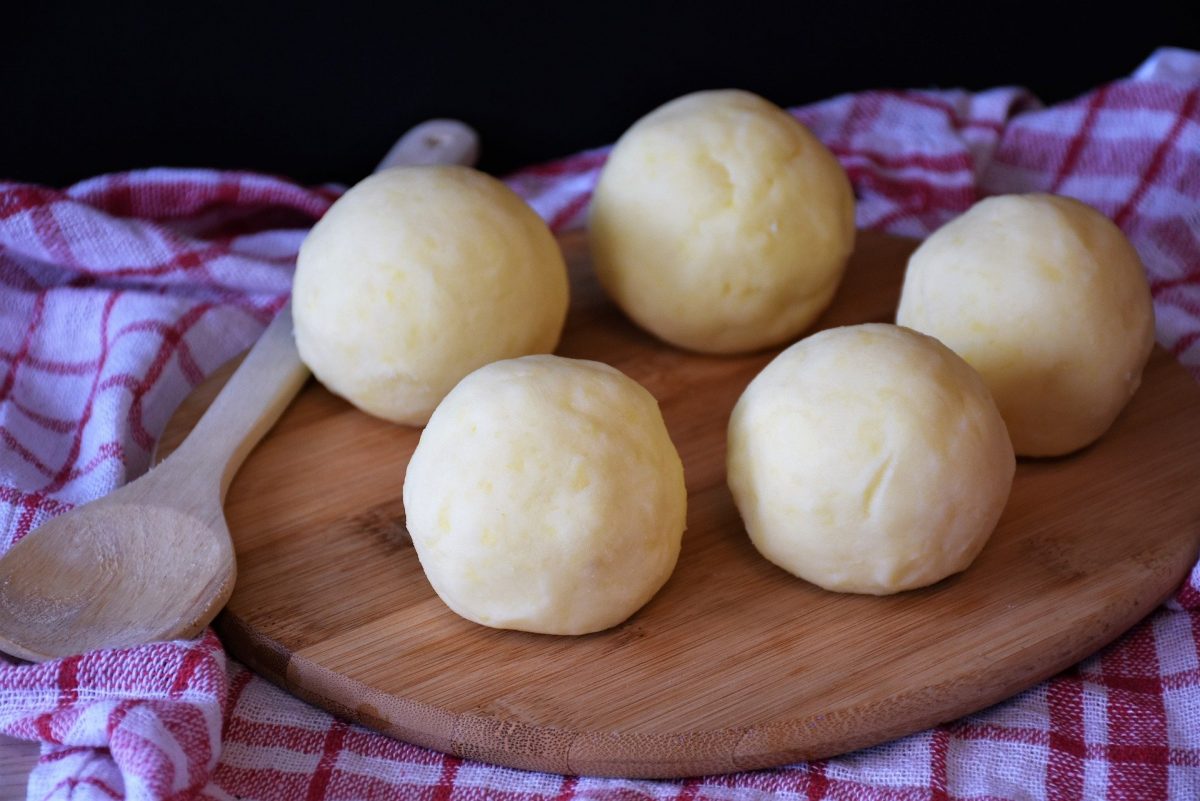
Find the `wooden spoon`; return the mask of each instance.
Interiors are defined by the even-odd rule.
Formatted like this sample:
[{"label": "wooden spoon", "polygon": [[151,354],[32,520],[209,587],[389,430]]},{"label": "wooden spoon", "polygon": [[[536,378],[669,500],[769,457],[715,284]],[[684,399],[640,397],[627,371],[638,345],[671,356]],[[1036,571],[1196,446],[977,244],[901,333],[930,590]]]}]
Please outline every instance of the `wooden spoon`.
[{"label": "wooden spoon", "polygon": [[[194,637],[212,620],[230,596],[236,577],[234,550],[222,509],[225,493],[244,459],[279,416],[309,376],[293,342],[290,303],[281,310],[184,443],[158,467],[108,495],[45,523],[11,548],[0,560],[0,650],[36,662],[94,649],[124,647],[151,641]],[[437,119],[414,128],[398,141],[377,169],[400,165],[474,162],[478,151],[476,134],[462,123]]]}]

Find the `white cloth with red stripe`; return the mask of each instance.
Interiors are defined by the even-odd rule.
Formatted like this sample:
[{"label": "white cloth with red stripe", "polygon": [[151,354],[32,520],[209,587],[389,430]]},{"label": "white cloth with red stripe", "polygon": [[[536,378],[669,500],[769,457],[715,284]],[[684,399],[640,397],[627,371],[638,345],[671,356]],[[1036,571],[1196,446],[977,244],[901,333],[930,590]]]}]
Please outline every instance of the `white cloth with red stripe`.
[{"label": "white cloth with red stripe", "polygon": [[[226,658],[216,636],[85,655],[40,665],[0,663],[0,727],[8,734],[44,743],[30,781],[29,799],[70,799],[661,798],[1031,799],[1200,797],[1200,568],[1190,578],[1169,602],[1100,654],[1007,702],[953,723],[838,758],[743,774],[659,782],[565,777],[511,770],[437,754],[342,722],[293,698]],[[338,194],[249,173],[158,169],[94,178],[61,191],[0,181],[0,551],[48,518],[109,491],[146,468],[152,444],[177,404],[204,375],[251,343],[286,297],[294,256],[307,228]],[[1164,49],[1135,73],[1065,104],[1044,108],[1025,91],[881,91],[847,95],[795,111],[844,163],[858,192],[858,225],[922,237],[987,194],[1047,190],[1078,197],[1116,220],[1139,250],[1152,281],[1160,342],[1200,377],[1200,53]],[[521,171],[507,180],[557,229],[579,226],[606,149]]]}]

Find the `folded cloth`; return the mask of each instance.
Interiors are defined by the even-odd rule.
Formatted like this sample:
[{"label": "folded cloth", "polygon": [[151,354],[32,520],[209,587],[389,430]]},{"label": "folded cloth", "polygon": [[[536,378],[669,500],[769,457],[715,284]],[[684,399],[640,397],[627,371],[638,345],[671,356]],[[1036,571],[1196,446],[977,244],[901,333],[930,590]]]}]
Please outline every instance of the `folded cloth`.
[{"label": "folded cloth", "polygon": [[[1011,799],[1200,797],[1200,567],[1168,603],[1099,654],[1005,703],[950,724],[837,758],[742,774],[670,782],[575,778],[512,770],[442,755],[350,725],[296,700],[227,658],[211,630],[198,639],[87,654],[40,665],[0,664],[0,729],[44,744],[29,784],[30,799],[658,798],[702,798]],[[250,344],[286,298],[295,254],[306,229],[337,196],[336,188],[303,188],[283,179],[238,172],[162,169],[98,177],[62,191],[0,182],[0,551],[50,517],[106,492],[146,469],[153,442],[177,404],[211,370]],[[990,192],[1051,191],[1078,197],[1109,215],[1127,232],[1144,260],[1154,292],[1159,341],[1200,378],[1200,54],[1169,49],[1155,54],[1132,78],[1105,85],[1073,101],[1045,109],[1023,90],[864,92],[794,110],[842,161],[856,186],[859,226],[922,237]],[[523,171],[507,179],[557,230],[581,225],[605,148]]]}]

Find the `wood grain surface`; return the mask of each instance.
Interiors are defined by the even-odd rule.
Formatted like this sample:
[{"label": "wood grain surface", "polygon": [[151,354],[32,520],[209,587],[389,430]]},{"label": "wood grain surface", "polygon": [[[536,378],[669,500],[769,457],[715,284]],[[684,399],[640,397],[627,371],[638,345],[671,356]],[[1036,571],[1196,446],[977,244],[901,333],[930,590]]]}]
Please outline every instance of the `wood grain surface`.
[{"label": "wood grain surface", "polygon": [[[295,694],[345,717],[405,740],[453,754],[521,768],[578,774],[662,777],[744,770],[828,756],[887,740],[986,707],[1058,672],[1110,642],[1157,606],[1184,578],[1200,547],[1200,387],[1160,349],[1154,352],[1141,389],[1106,437],[1073,457],[1020,461],[1009,504],[991,541],[971,569],[928,588],[882,598],[829,593],[793,577],[759,557],[748,541],[723,478],[725,424],[740,391],[776,351],[741,357],[705,357],[662,345],[629,324],[605,299],[591,276],[582,234],[560,239],[572,270],[573,305],[559,354],[607,361],[642,383],[657,397],[685,467],[689,496],[688,528],[677,570],[662,591],[627,623],[605,632],[574,639],[487,629],[454,616],[434,595],[407,540],[401,494],[405,468],[420,431],[373,420],[311,382],[247,461],[230,489],[226,508],[239,562],[238,584],[217,626],[233,655]],[[863,231],[844,283],[818,327],[892,319],[910,241]],[[201,386],[174,418],[160,448],[167,452],[186,432],[214,388]]]},{"label": "wood grain surface", "polygon": [[39,743],[12,738],[5,735],[0,735],[0,801],[22,801],[26,798],[29,775],[39,757],[40,749]]}]

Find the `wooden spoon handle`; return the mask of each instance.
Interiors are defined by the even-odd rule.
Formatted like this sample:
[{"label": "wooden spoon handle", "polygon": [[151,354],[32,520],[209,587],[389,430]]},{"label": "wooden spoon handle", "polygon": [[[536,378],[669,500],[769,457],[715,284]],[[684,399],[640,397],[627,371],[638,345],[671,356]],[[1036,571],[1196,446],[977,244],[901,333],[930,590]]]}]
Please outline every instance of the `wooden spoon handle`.
[{"label": "wooden spoon handle", "polygon": [[[301,360],[294,342],[290,299],[263,334],[185,441],[164,464],[186,462],[199,474],[208,473],[200,465],[220,474],[219,492],[222,501],[235,474],[248,454],[275,422],[306,381],[309,373]],[[405,165],[472,164],[478,155],[478,138],[472,129],[462,123],[449,120],[433,120],[414,127],[400,139],[376,170]]]},{"label": "wooden spoon handle", "polygon": [[[207,465],[220,472],[219,494],[222,500],[233,477],[247,455],[275,422],[308,378],[309,372],[301,360],[294,342],[290,299],[261,336],[188,437],[165,466],[172,461],[186,461],[191,465]],[[198,468],[195,473],[211,475],[208,471]]]},{"label": "wooden spoon handle", "polygon": [[375,172],[402,165],[409,166],[444,164],[472,165],[477,161],[479,152],[479,138],[471,128],[456,120],[434,119],[423,123],[413,128],[397,141],[376,168]]}]

